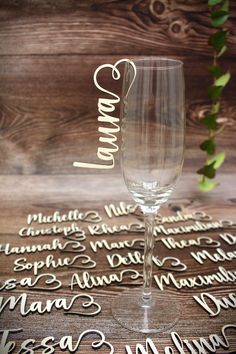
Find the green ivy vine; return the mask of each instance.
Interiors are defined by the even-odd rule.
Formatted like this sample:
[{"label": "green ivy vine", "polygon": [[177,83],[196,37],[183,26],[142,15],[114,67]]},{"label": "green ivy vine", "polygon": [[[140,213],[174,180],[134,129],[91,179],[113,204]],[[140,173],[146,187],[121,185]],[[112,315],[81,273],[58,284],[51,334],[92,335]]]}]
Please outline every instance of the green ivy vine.
[{"label": "green ivy vine", "polygon": [[206,160],[204,166],[196,172],[201,176],[198,182],[198,186],[202,191],[207,192],[215,188],[218,184],[214,179],[217,171],[224,161],[225,159],[225,152],[223,151],[216,153],[216,137],[225,129],[225,123],[220,124],[217,120],[221,111],[221,96],[223,90],[230,80],[230,75],[229,71],[223,73],[218,59],[224,54],[227,49],[227,41],[229,34],[229,30],[224,26],[229,16],[229,0],[208,0],[208,4],[211,14],[211,25],[215,28],[215,32],[209,37],[209,43],[213,48],[214,55],[213,56],[213,63],[208,69],[213,78],[213,83],[208,89],[208,94],[211,101],[211,106],[210,113],[206,115],[201,119],[201,123],[205,125],[208,129],[208,138],[201,143],[200,147],[206,154]]}]

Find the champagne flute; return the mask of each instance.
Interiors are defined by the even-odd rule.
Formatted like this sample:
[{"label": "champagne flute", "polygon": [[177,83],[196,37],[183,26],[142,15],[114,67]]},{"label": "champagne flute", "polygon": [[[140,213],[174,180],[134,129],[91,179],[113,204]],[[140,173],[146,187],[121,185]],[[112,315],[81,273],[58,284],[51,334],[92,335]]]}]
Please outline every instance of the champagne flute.
[{"label": "champagne flute", "polygon": [[153,233],[157,211],[163,203],[167,201],[182,170],[184,151],[185,120],[183,63],[178,60],[160,57],[147,57],[145,58],[131,60],[132,66],[128,61],[125,65],[121,106],[121,117],[122,121],[121,132],[122,137],[121,152],[121,166],[125,183],[134,200],[140,207],[144,215],[145,229],[144,263],[143,268],[143,287],[139,289],[130,289],[115,298],[112,305],[112,313],[115,319],[123,326],[131,330],[146,333],[162,332],[172,327],[179,320],[180,305],[166,292],[152,288],[152,263],[154,244],[154,238]]}]

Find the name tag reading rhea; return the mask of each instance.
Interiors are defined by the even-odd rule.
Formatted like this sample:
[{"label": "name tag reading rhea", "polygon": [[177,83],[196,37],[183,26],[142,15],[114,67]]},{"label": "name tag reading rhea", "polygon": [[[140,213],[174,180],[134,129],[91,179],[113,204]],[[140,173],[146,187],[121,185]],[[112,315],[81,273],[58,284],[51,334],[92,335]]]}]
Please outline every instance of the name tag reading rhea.
[{"label": "name tag reading rhea", "polygon": [[135,79],[136,75],[136,66],[131,60],[127,59],[122,59],[113,64],[104,64],[100,66],[95,70],[93,78],[95,86],[101,91],[111,96],[111,98],[98,98],[98,111],[100,115],[98,117],[98,122],[106,123],[110,123],[112,127],[99,126],[98,131],[104,135],[99,137],[99,142],[107,144],[107,147],[98,147],[97,152],[97,156],[100,160],[104,161],[104,164],[81,162],[74,162],[73,165],[75,167],[90,168],[101,169],[112,169],[115,165],[114,156],[112,155],[120,149],[116,143],[117,139],[116,135],[120,130],[120,126],[116,123],[119,123],[119,118],[111,116],[111,113],[115,111],[115,104],[120,103],[120,97],[114,93],[100,86],[97,79],[97,76],[100,71],[105,68],[110,68],[112,71],[112,78],[115,80],[119,80],[121,75],[117,67],[120,63],[127,62],[132,66],[134,74],[133,73],[133,78],[126,94],[126,97]]}]

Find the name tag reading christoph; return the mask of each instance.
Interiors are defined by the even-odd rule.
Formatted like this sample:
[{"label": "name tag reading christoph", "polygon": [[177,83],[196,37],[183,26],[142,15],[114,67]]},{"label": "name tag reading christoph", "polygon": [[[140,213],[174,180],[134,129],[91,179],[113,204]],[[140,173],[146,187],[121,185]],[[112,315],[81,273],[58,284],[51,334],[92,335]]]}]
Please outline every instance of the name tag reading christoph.
[{"label": "name tag reading christoph", "polygon": [[121,76],[120,72],[117,67],[120,63],[127,62],[132,66],[134,73],[133,80],[132,80],[127,92],[126,95],[127,96],[136,76],[136,66],[131,60],[127,59],[122,59],[113,64],[104,64],[100,66],[95,70],[93,78],[95,86],[101,91],[113,97],[111,98],[98,98],[98,111],[100,115],[98,117],[98,122],[110,123],[114,127],[99,127],[98,131],[106,136],[99,136],[99,142],[104,143],[109,145],[109,147],[98,147],[97,152],[97,157],[105,162],[105,164],[97,164],[82,162],[74,162],[73,165],[75,167],[90,168],[101,169],[110,169],[114,168],[115,164],[114,158],[113,154],[119,150],[117,143],[116,145],[117,137],[114,135],[120,131],[120,126],[116,123],[119,123],[119,118],[110,115],[115,109],[115,104],[120,103],[120,97],[114,93],[111,92],[100,86],[97,80],[97,76],[100,71],[105,68],[109,68],[112,69],[112,78],[115,80],[119,80]]}]

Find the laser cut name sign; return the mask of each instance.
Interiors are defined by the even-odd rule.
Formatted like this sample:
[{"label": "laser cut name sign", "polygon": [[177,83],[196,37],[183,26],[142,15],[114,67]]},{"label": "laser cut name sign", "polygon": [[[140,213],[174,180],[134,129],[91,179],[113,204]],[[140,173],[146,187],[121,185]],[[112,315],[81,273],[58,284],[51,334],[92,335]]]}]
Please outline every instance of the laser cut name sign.
[{"label": "laser cut name sign", "polygon": [[[50,313],[54,308],[58,310],[63,309],[65,315],[95,316],[101,312],[101,306],[96,302],[95,302],[93,297],[87,294],[80,294],[73,296],[69,301],[65,298],[58,298],[51,300],[47,299],[45,304],[41,301],[35,301],[28,304],[28,299],[29,295],[26,293],[24,293],[19,296],[11,296],[7,298],[0,297],[0,315],[5,309],[14,310],[19,305],[20,314],[24,317],[34,313],[42,314],[46,313]],[[79,311],[71,310],[72,308],[79,299],[83,299],[83,302],[79,305],[83,309],[90,309],[91,307],[95,307],[95,310],[86,312],[87,311]]]},{"label": "laser cut name sign", "polygon": [[94,77],[94,83],[97,88],[101,91],[111,96],[113,98],[98,98],[98,111],[100,115],[98,117],[98,122],[108,123],[112,125],[112,127],[99,127],[98,131],[106,136],[99,137],[99,142],[104,143],[110,145],[109,147],[98,147],[97,152],[97,157],[106,164],[97,164],[81,162],[74,162],[73,165],[75,167],[90,168],[97,169],[110,169],[114,168],[115,164],[114,158],[113,154],[119,150],[117,143],[116,145],[117,138],[115,134],[120,131],[119,122],[119,118],[111,116],[111,113],[115,111],[115,104],[118,104],[120,101],[120,97],[114,93],[105,89],[99,85],[97,77],[99,72],[103,69],[108,68],[112,69],[112,78],[115,80],[119,80],[121,76],[120,72],[117,67],[122,63],[126,62],[130,64],[133,69],[133,78],[126,94],[127,95],[132,86],[136,76],[136,66],[131,60],[127,59],[122,59],[113,64],[104,64],[100,66],[95,70]]},{"label": "laser cut name sign", "polygon": [[236,293],[227,293],[229,294],[219,299],[215,296],[209,293],[205,292],[198,295],[194,295],[193,297],[196,302],[208,313],[210,317],[214,317],[220,314],[221,310],[224,309],[226,310],[230,308],[235,310],[236,306]]},{"label": "laser cut name sign", "polygon": [[31,262],[27,262],[27,258],[24,257],[16,259],[14,262],[14,271],[16,272],[20,272],[25,270],[30,271],[28,270],[33,270],[33,275],[38,275],[39,270],[45,268],[55,268],[53,269],[64,267],[66,266],[70,268],[89,269],[94,268],[96,265],[96,261],[92,260],[90,256],[82,254],[78,255],[77,255],[72,258],[68,257],[63,258],[59,257],[60,258],[55,259],[53,255],[48,255],[45,259]]},{"label": "laser cut name sign", "polygon": [[50,353],[54,353],[58,349],[62,351],[67,351],[70,353],[80,352],[82,342],[87,336],[91,341],[91,336],[96,336],[96,340],[94,339],[91,344],[92,349],[97,351],[97,350],[101,349],[104,354],[104,348],[108,349],[110,354],[114,354],[114,349],[113,345],[106,340],[104,333],[98,330],[94,329],[89,329],[82,332],[77,338],[77,340],[70,335],[67,335],[60,338],[57,342],[54,336],[50,336],[42,338],[39,344],[36,344],[36,340],[32,338],[27,339],[22,342],[20,346],[20,350],[16,350],[17,342],[13,340],[9,340],[9,336],[15,334],[23,332],[23,328],[19,328],[15,329],[10,329],[0,330],[2,334],[0,345],[0,354],[15,353]]},{"label": "laser cut name sign", "polygon": [[145,345],[139,344],[141,343],[136,344],[134,351],[132,349],[130,345],[125,345],[126,353],[127,354],[175,354],[175,353],[184,354],[190,353],[191,354],[216,353],[219,348],[226,349],[230,349],[230,343],[227,334],[230,330],[236,331],[236,324],[226,324],[221,329],[221,337],[217,334],[210,334],[207,339],[203,337],[199,337],[198,339],[189,340],[185,338],[184,339],[176,332],[171,332],[170,336],[173,343],[174,347],[166,346],[162,352],[160,352],[158,347],[156,346],[151,338],[146,339]]},{"label": "laser cut name sign", "polygon": [[41,223],[39,224],[57,223],[77,221],[81,221],[95,223],[100,222],[102,219],[98,212],[93,210],[90,210],[85,212],[81,212],[77,209],[73,209],[75,210],[70,210],[65,214],[61,214],[61,212],[59,211],[54,211],[52,215],[45,215],[41,212],[36,214],[28,214],[27,219],[27,224],[30,225],[34,222]]},{"label": "laser cut name sign", "polygon": [[[172,223],[182,222],[190,220],[208,221],[212,220],[212,217],[204,212],[205,211],[194,211],[191,213],[187,214],[183,214],[177,210],[176,215],[164,216],[158,213],[156,216],[155,220],[157,224]],[[126,215],[133,214],[140,216],[142,212],[138,205],[128,204],[122,201],[117,204],[110,203],[109,205],[104,205],[104,209],[106,213],[109,218],[117,217]]]}]

